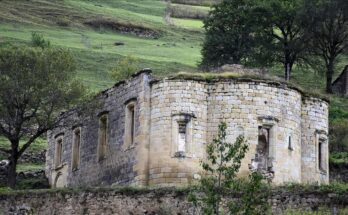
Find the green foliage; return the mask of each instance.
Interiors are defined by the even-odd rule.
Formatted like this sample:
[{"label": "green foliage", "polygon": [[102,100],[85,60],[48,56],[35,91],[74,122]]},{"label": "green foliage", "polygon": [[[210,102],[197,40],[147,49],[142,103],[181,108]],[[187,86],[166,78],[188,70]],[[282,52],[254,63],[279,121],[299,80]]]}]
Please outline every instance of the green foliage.
[{"label": "green foliage", "polygon": [[248,179],[239,179],[234,187],[234,191],[239,191],[242,195],[240,201],[233,202],[229,204],[229,209],[232,214],[255,215],[268,214],[270,208],[268,202],[268,198],[270,195],[270,189],[269,185],[265,184],[263,181],[263,176],[256,172],[252,172],[254,173],[249,174]]},{"label": "green foliage", "polygon": [[129,55],[128,56],[118,61],[116,67],[112,69],[111,73],[110,73],[112,78],[116,81],[118,81],[130,78],[132,74],[136,73],[140,69],[139,64],[139,59],[133,56]]},{"label": "green foliage", "polygon": [[311,36],[311,42],[307,45],[314,56],[318,56],[325,65],[326,77],[326,91],[329,93],[333,93],[332,84],[335,68],[338,63],[340,58],[348,49],[348,2],[345,0],[308,0],[306,3],[306,15],[303,21],[307,24],[306,29]]},{"label": "green foliage", "polygon": [[22,163],[17,165],[17,172],[24,172],[33,171],[44,170],[45,168],[45,164],[43,163],[38,164],[36,163]]},{"label": "green foliage", "polygon": [[211,6],[220,2],[222,1],[220,0],[171,0],[172,3],[184,4],[189,5],[194,5],[207,6]]},{"label": "green foliage", "polygon": [[[15,187],[16,169],[17,162],[19,158],[35,141],[39,137],[54,127],[59,123],[58,117],[61,111],[67,110],[81,102],[85,91],[83,86],[78,82],[74,80],[75,72],[75,62],[70,52],[64,49],[21,47],[5,47],[0,50],[0,135],[6,137],[11,143],[10,149],[0,148],[0,150],[8,154],[10,162],[8,178],[9,186]],[[24,144],[20,147],[20,140],[26,139]]]},{"label": "green foliage", "polygon": [[[47,140],[44,136],[43,138],[37,138],[32,145],[28,150],[28,152],[37,153],[42,152],[42,151],[47,149]],[[10,149],[11,145],[10,141],[4,137],[2,136],[0,136],[0,148],[3,148]],[[28,139],[22,139],[18,145],[22,147],[25,144]]]},{"label": "green foliage", "polygon": [[1,187],[0,185],[0,194],[5,193],[11,192],[13,190],[11,188],[7,187]]},{"label": "green foliage", "polygon": [[348,153],[348,120],[340,120],[342,121],[332,122],[329,129],[330,141],[330,152],[338,152],[347,151]]},{"label": "green foliage", "polygon": [[195,7],[186,5],[178,5],[170,4],[167,9],[167,13],[170,13],[171,17],[181,18],[198,19],[203,19],[206,17],[207,17],[209,10],[206,10],[199,7]]},{"label": "green foliage", "polygon": [[338,198],[340,198],[340,195],[344,195],[341,197],[346,197],[344,196],[348,191],[348,184],[346,183],[332,182],[328,184],[317,185],[319,184],[307,184],[291,183],[280,186],[275,188],[275,190],[284,190],[290,192],[296,193],[297,192],[307,192],[312,193],[310,192],[329,193],[334,193],[339,195]]},{"label": "green foliage", "polygon": [[45,48],[49,48],[50,46],[50,42],[49,40],[45,40],[42,34],[40,34],[36,32],[32,32],[31,39],[31,43],[33,47],[39,47],[43,49]]},{"label": "green foliage", "polygon": [[45,189],[49,188],[49,185],[47,180],[45,179],[38,179],[34,178],[36,179],[25,179],[18,181],[18,183],[16,187],[17,190],[21,190],[36,189]]},{"label": "green foliage", "polygon": [[238,137],[234,144],[228,143],[226,140],[227,132],[226,134],[227,127],[226,123],[221,122],[219,126],[218,135],[214,138],[213,142],[207,145],[207,162],[202,162],[202,167],[207,175],[202,177],[198,186],[195,191],[202,194],[198,195],[192,192],[189,197],[189,200],[203,208],[204,214],[225,214],[221,208],[222,198],[232,192],[237,193],[243,193],[243,196],[240,202],[236,201],[229,201],[227,204],[231,213],[236,214],[265,214],[267,209],[267,198],[261,199],[255,199],[261,197],[256,193],[259,193],[262,186],[262,176],[257,173],[252,173],[246,183],[242,183],[241,180],[237,179],[237,174],[241,165],[241,162],[245,155],[248,149],[246,142],[242,136]]},{"label": "green foliage", "polygon": [[264,28],[263,35],[273,38],[273,41],[271,45],[263,44],[269,55],[274,61],[279,62],[283,65],[285,73],[285,79],[289,81],[294,64],[303,62],[305,55],[306,47],[310,37],[306,33],[305,28],[302,23],[303,23],[304,0],[263,0],[258,4],[259,10],[264,11],[262,14],[264,23],[260,23]]},{"label": "green foliage", "polygon": [[[297,209],[287,209],[285,212],[284,210],[284,215],[330,215],[334,214],[339,215],[344,215],[348,214],[348,208],[335,208],[320,207],[317,211],[311,212],[313,211],[305,211]],[[335,211],[336,211],[336,213],[332,212]]]},{"label": "green foliage", "polygon": [[348,152],[347,148],[346,151],[339,152],[335,152],[331,153],[330,154],[329,160],[330,168],[348,168]]},{"label": "green foliage", "polygon": [[218,67],[224,64],[255,64],[255,55],[262,59],[265,65],[268,58],[264,58],[262,48],[259,44],[264,43],[269,43],[268,38],[265,37],[259,34],[262,29],[259,18],[263,11],[256,10],[254,0],[237,0],[229,1],[225,0],[218,4],[213,6],[209,15],[204,22],[204,27],[206,31],[205,38],[202,49],[202,59],[201,66],[204,68]]}]

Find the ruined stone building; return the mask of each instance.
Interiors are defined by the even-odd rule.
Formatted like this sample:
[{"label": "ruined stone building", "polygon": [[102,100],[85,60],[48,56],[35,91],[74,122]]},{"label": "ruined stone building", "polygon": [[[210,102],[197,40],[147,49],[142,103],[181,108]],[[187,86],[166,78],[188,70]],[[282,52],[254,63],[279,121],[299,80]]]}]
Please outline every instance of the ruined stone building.
[{"label": "ruined stone building", "polygon": [[338,77],[333,83],[332,86],[333,86],[333,90],[334,92],[343,96],[348,96],[348,65],[347,65],[342,72]]},{"label": "ruined stone building", "polygon": [[149,70],[142,70],[129,80],[120,82],[113,87],[104,91],[95,99],[99,101],[96,110],[87,115],[73,110],[69,112],[70,116],[62,122],[62,126],[49,132],[48,137],[49,146],[47,151],[46,172],[51,185],[55,187],[98,186],[116,184],[129,184],[143,186],[158,186],[187,185],[200,178],[203,173],[199,162],[205,158],[205,147],[216,135],[220,121],[226,122],[228,127],[227,133],[229,142],[233,143],[238,135],[244,135],[249,145],[249,151],[244,159],[239,173],[241,177],[246,176],[251,171],[260,171],[278,185],[287,182],[310,183],[328,183],[329,178],[328,159],[328,103],[324,100],[307,95],[298,89],[279,82],[246,78],[222,78],[208,79],[178,76],[170,78],[157,79],[152,77]]}]

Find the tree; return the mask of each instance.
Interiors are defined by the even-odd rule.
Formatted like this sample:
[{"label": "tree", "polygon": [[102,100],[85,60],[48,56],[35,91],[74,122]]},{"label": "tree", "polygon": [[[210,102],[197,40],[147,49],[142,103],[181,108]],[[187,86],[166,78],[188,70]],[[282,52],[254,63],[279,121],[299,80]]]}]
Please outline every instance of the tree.
[{"label": "tree", "polygon": [[112,69],[112,70],[110,74],[112,78],[116,81],[120,81],[121,80],[130,78],[132,74],[133,74],[139,70],[139,59],[133,56],[129,55],[128,56],[119,60],[118,61],[116,67]]},{"label": "tree", "polygon": [[242,192],[243,196],[240,202],[230,201],[227,204],[231,214],[265,214],[267,210],[267,199],[264,195],[260,198],[259,194],[262,186],[262,182],[263,177],[257,173],[253,173],[249,176],[249,180],[243,183],[244,180],[237,179],[237,174],[240,168],[242,159],[244,158],[248,148],[243,136],[239,136],[236,140],[234,144],[228,143],[226,140],[227,133],[226,132],[227,127],[226,123],[220,123],[217,137],[214,138],[213,142],[207,145],[207,161],[202,163],[203,170],[205,170],[206,174],[200,181],[197,191],[203,194],[198,196],[192,192],[189,199],[196,205],[200,204],[203,208],[204,214],[213,214],[217,215],[222,213],[221,204],[223,196],[230,193],[231,191],[238,192]]},{"label": "tree", "polygon": [[324,62],[326,69],[326,90],[328,93],[332,93],[332,84],[335,67],[340,56],[348,51],[348,1],[344,0],[313,0],[307,1],[306,8],[306,12],[307,16],[305,18],[307,27],[306,28],[311,36],[311,43],[309,43],[311,52],[316,56],[319,56]]},{"label": "tree", "polygon": [[[261,31],[261,26],[257,23],[262,22],[258,19],[262,17],[256,9],[254,0],[223,0],[222,2],[213,6],[212,10],[204,21],[205,34],[205,38],[201,52],[203,57],[200,66],[206,69],[217,67],[226,64],[255,64],[258,62],[254,62],[255,56],[262,57],[264,52],[260,49],[260,43],[269,43],[268,38],[259,34]],[[267,63],[267,58],[262,58],[263,64]]]},{"label": "tree", "polygon": [[295,63],[299,63],[306,60],[305,57],[306,47],[311,37],[307,33],[304,28],[303,22],[304,0],[264,0],[259,3],[258,9],[265,12],[261,14],[264,16],[263,23],[259,23],[263,26],[263,35],[273,38],[272,44],[265,47],[269,54],[268,54],[274,61],[282,63],[284,68],[284,76],[285,80],[289,81],[291,76],[292,69]]},{"label": "tree", "polygon": [[266,66],[274,62],[279,62],[283,64],[285,73],[284,78],[289,81],[293,66],[296,62],[300,62],[304,59],[307,42],[310,40],[303,27],[302,19],[304,0],[224,0],[219,4],[215,5],[207,18],[204,22],[204,27],[206,31],[205,39],[202,50],[203,59],[201,65],[207,67],[216,67],[225,64],[248,64],[260,66]]},{"label": "tree", "polygon": [[[35,140],[42,135],[59,124],[59,120],[56,119],[60,112],[69,108],[73,105],[78,103],[83,93],[83,88],[81,84],[73,79],[75,72],[75,64],[72,55],[67,51],[63,49],[16,47],[0,48],[0,134],[8,139],[10,143],[10,148],[0,148],[0,150],[8,154],[10,161],[8,175],[8,185],[13,189],[16,184],[16,168],[18,159]],[[19,141],[24,139],[24,144],[20,146]]]}]

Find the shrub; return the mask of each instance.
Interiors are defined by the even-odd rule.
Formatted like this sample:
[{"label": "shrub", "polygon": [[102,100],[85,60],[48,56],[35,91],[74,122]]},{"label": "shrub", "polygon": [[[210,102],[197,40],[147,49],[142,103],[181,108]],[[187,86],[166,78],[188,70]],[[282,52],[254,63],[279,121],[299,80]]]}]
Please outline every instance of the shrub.
[{"label": "shrub", "polygon": [[188,6],[174,5],[170,5],[168,9],[171,15],[171,17],[180,18],[199,19],[203,19],[208,16],[208,11],[201,10]]},{"label": "shrub", "polygon": [[227,133],[226,132],[227,127],[226,123],[221,123],[219,126],[218,135],[214,138],[213,142],[207,145],[207,162],[202,162],[202,167],[205,173],[196,189],[193,191],[198,191],[201,195],[197,195],[193,192],[190,193],[189,200],[197,206],[202,206],[204,214],[224,214],[223,209],[221,209],[222,197],[231,193],[231,191],[238,193],[244,193],[240,201],[235,201],[231,200],[227,202],[229,213],[225,214],[246,214],[244,215],[261,214],[267,214],[268,209],[267,194],[263,189],[266,186],[262,182],[263,178],[259,173],[255,172],[249,175],[248,180],[241,180],[237,178],[237,174],[240,168],[242,159],[244,158],[248,148],[243,136],[238,137],[234,144],[226,142]]},{"label": "shrub", "polygon": [[51,41],[44,39],[43,35],[36,32],[32,32],[31,38],[31,42],[32,46],[37,47],[41,47],[42,49],[50,47],[50,42]]},{"label": "shrub", "polygon": [[130,78],[132,74],[133,74],[139,70],[139,59],[133,56],[129,55],[128,56],[118,61],[116,67],[111,70],[110,74],[112,78],[116,81],[119,81]]},{"label": "shrub", "polygon": [[57,19],[56,23],[57,25],[62,27],[66,27],[70,26],[71,22],[67,17],[61,17]]}]

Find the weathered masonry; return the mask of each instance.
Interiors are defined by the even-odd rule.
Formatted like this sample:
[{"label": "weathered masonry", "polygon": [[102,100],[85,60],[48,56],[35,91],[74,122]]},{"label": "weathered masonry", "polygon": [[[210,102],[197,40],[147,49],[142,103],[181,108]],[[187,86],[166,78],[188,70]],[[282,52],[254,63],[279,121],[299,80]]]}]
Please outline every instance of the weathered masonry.
[{"label": "weathered masonry", "polygon": [[142,186],[154,186],[185,185],[201,177],[202,171],[200,161],[205,158],[205,145],[210,142],[216,134],[220,122],[225,121],[228,126],[229,141],[233,143],[237,136],[244,135],[250,145],[248,153],[242,163],[240,176],[245,176],[251,171],[260,171],[275,184],[281,184],[287,182],[310,183],[328,183],[329,178],[328,163],[328,103],[322,99],[306,96],[299,90],[281,83],[271,81],[237,78],[213,80],[174,78],[154,79],[148,69],[135,74],[131,80],[119,82],[113,87],[101,93],[97,99],[99,104],[93,113],[80,115],[72,110],[69,117],[62,122],[62,127],[50,131],[48,135],[49,147],[47,152],[46,173],[52,186],[56,187],[93,186],[116,184],[132,184]]}]

